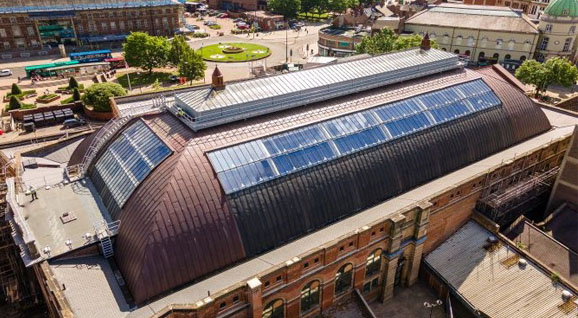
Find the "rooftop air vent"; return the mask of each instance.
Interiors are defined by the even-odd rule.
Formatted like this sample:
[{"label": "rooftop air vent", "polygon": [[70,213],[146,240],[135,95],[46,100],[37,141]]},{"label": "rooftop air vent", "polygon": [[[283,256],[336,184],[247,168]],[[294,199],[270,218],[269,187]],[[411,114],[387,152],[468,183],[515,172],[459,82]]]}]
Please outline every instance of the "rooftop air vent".
[{"label": "rooftop air vent", "polygon": [[519,267],[523,269],[526,267],[527,263],[527,261],[525,259],[521,258],[520,258],[518,262]]},{"label": "rooftop air vent", "polygon": [[573,294],[569,291],[567,290],[563,290],[565,291],[562,291],[562,299],[565,301],[567,301],[571,299],[572,295]]},{"label": "rooftop air vent", "polygon": [[491,244],[494,244],[498,242],[498,239],[494,236],[490,236],[487,238],[487,242]]}]

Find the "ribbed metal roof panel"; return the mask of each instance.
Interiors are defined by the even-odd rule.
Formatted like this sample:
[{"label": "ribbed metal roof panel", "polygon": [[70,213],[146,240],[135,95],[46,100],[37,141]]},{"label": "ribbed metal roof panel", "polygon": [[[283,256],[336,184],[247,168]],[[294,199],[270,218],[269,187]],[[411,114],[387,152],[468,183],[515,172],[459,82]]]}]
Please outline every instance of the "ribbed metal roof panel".
[{"label": "ribbed metal roof panel", "polygon": [[573,310],[574,314],[567,314],[557,307],[564,302],[561,296],[564,286],[552,282],[550,276],[530,261],[523,267],[516,264],[510,267],[504,266],[503,261],[517,254],[514,250],[503,243],[496,251],[490,252],[483,248],[488,237],[493,235],[471,220],[425,258],[425,262],[430,266],[476,309],[493,318],[526,318],[530,317],[551,318],[574,316],[578,310]]}]

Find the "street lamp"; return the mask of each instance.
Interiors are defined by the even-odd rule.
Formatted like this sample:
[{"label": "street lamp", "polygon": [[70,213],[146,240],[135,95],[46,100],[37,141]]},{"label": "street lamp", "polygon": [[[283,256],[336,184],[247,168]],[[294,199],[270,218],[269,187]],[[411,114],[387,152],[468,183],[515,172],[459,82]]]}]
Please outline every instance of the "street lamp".
[{"label": "street lamp", "polygon": [[434,308],[439,306],[443,304],[442,300],[438,299],[435,303],[424,302],[424,307],[429,308],[430,308],[430,312],[429,317],[431,318],[432,316],[433,310]]}]

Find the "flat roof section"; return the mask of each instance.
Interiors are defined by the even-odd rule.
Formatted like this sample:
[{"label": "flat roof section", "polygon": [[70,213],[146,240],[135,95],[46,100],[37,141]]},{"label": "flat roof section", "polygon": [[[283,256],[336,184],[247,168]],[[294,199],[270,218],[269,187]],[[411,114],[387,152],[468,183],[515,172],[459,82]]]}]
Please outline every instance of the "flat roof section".
[{"label": "flat roof section", "polygon": [[[48,259],[85,246],[88,241],[82,236],[86,233],[95,234],[95,225],[112,222],[95,189],[87,177],[75,182],[54,186],[49,189],[41,188],[37,189],[38,200],[31,201],[31,196],[23,193],[16,194],[18,206],[11,205],[13,212],[21,217],[14,219],[27,223],[24,227],[20,224],[20,228],[27,228],[31,233],[36,247],[42,257]],[[64,213],[69,213],[69,219],[65,224],[62,219]],[[46,246],[50,247],[50,254],[46,255],[42,251]],[[65,244],[66,239],[72,242],[70,247]]]},{"label": "flat roof section", "polygon": [[566,289],[562,284],[553,283],[549,274],[541,270],[538,266],[527,260],[525,266],[519,264],[519,255],[510,247],[500,242],[497,250],[490,252],[484,248],[488,238],[492,233],[486,230],[474,221],[470,221],[425,258],[425,262],[447,282],[453,290],[466,300],[474,309],[494,318],[517,318],[538,317],[561,318],[576,315],[576,307],[568,314],[559,307],[565,302],[562,297],[562,291]]}]

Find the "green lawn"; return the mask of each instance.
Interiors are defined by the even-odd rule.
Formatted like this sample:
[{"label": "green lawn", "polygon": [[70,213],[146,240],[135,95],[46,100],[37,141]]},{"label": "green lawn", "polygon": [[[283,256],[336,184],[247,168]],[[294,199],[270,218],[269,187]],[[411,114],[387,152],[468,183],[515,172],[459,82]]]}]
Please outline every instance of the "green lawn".
[{"label": "green lawn", "polygon": [[[29,109],[35,109],[36,107],[36,105],[32,104],[22,104],[22,107],[18,109],[24,110]],[[7,111],[11,110],[9,104],[6,104],[5,106],[5,110]]]},{"label": "green lawn", "polygon": [[299,19],[319,19],[324,20],[328,18],[330,14],[326,13],[320,13],[322,14],[314,13],[299,13],[298,16]]},{"label": "green lawn", "polygon": [[[132,87],[141,86],[152,85],[158,78],[158,82],[161,84],[170,82],[169,76],[174,75],[173,73],[165,72],[153,72],[150,74],[146,72],[135,72],[129,73],[130,81]],[[129,87],[126,73],[117,73],[117,79],[119,84],[125,88]]]},{"label": "green lawn", "polygon": [[[201,48],[196,52],[200,53],[205,60],[221,62],[242,62],[250,60],[256,60],[264,58],[270,55],[271,53],[270,49],[264,46],[250,43],[222,43],[220,44],[215,44],[206,46]],[[243,48],[243,51],[239,53],[224,53],[222,50],[230,46]]]}]

